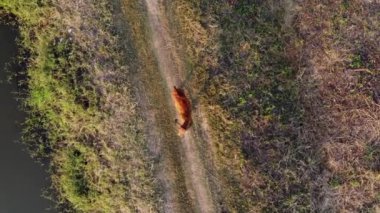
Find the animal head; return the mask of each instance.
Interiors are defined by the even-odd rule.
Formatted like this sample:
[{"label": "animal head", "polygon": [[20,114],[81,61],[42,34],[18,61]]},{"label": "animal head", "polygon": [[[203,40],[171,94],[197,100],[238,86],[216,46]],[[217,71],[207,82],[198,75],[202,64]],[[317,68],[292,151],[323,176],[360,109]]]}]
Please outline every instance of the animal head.
[{"label": "animal head", "polygon": [[175,93],[179,96],[182,97],[186,97],[185,94],[184,90],[176,87],[177,86],[174,86],[173,93]]}]

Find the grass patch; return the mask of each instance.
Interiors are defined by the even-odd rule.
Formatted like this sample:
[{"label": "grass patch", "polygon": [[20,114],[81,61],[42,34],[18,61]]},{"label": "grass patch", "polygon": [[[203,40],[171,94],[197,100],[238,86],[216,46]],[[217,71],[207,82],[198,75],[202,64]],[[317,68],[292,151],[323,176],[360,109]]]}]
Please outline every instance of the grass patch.
[{"label": "grass patch", "polygon": [[[193,80],[189,83],[195,88],[204,88],[199,93],[202,98],[202,104],[207,105],[210,123],[213,128],[216,141],[216,150],[217,164],[224,189],[222,193],[224,198],[222,206],[230,211],[237,211],[262,210],[271,211],[277,208],[286,208],[287,203],[293,207],[299,205],[307,205],[307,185],[297,178],[303,171],[295,165],[291,166],[290,162],[283,162],[287,165],[284,169],[278,164],[284,153],[293,153],[293,149],[297,149],[297,145],[292,145],[296,137],[294,130],[301,116],[301,111],[297,105],[298,95],[296,73],[285,54],[286,40],[293,32],[286,29],[284,21],[287,10],[281,3],[254,1],[242,1],[231,3],[223,3],[196,1],[189,2],[177,1],[167,6],[172,16],[172,24],[177,30],[177,37],[186,43],[185,48],[187,56],[192,59],[192,65]],[[282,181],[291,182],[297,190],[286,194],[280,193]],[[304,155],[297,155],[293,157],[303,159]],[[268,202],[270,200],[278,200],[277,204]],[[283,181],[274,179],[274,177],[283,179]],[[197,26],[201,29],[193,29]]]},{"label": "grass patch", "polygon": [[152,210],[157,208],[157,200],[153,176],[151,169],[152,160],[148,152],[145,138],[141,135],[142,121],[135,109],[135,101],[128,82],[129,71],[123,61],[124,53],[118,45],[113,23],[112,6],[108,1],[70,3],[65,1],[14,1],[0,0],[1,15],[14,14],[21,33],[20,45],[23,49],[23,53],[20,57],[20,63],[25,64],[25,71],[19,74],[24,78],[19,85],[26,89],[24,100],[24,108],[28,115],[24,131],[24,142],[30,148],[32,155],[38,159],[47,159],[50,163],[50,171],[52,182],[51,196],[57,203],[58,209],[62,211],[91,212],[123,212]]},{"label": "grass patch", "polygon": [[[312,196],[313,207],[318,211],[352,211],[375,212],[379,204],[376,195],[379,187],[377,173],[370,169],[373,164],[367,157],[366,150],[379,139],[378,107],[376,103],[377,86],[379,70],[379,61],[377,56],[379,45],[375,44],[376,37],[374,33],[379,22],[375,21],[375,10],[379,9],[379,4],[357,1],[339,1],[316,5],[312,4],[302,4],[295,27],[305,46],[301,50],[306,57],[300,63],[300,69],[304,74],[302,81],[302,94],[305,111],[305,130],[303,137],[320,150],[324,150],[321,154],[320,171],[314,172],[313,187],[320,189]],[[324,183],[327,179],[329,184]]]},{"label": "grass patch", "polygon": [[[96,154],[96,151],[82,145],[75,144],[74,147],[69,147],[57,154],[54,160],[60,166],[54,173],[56,174],[52,177],[55,183],[60,185],[55,186],[62,194],[62,195],[74,208],[84,212],[98,211],[100,210],[104,212],[113,212],[117,209],[123,209],[119,204],[114,202],[114,200],[127,200],[125,198],[128,185],[128,180],[124,179],[124,177],[113,177],[114,173],[111,169],[104,167]],[[118,180],[124,184],[118,184],[115,180]]]},{"label": "grass patch", "polygon": [[[188,71],[192,77],[187,83],[193,88],[193,94],[199,94],[202,104],[207,110],[215,143],[215,154],[219,175],[223,189],[221,205],[226,211],[251,212],[298,212],[338,210],[343,208],[348,211],[375,210],[377,203],[375,189],[368,188],[375,180],[375,173],[366,169],[368,162],[354,163],[355,156],[365,156],[363,147],[379,137],[376,106],[377,97],[378,55],[379,44],[374,44],[377,24],[375,11],[379,4],[353,1],[296,4],[292,1],[227,1],[223,2],[195,0],[191,1],[176,0],[165,5],[178,45],[188,60]],[[356,166],[350,166],[343,162],[349,159]],[[350,196],[348,190],[354,190],[358,194]],[[356,128],[355,136],[348,133]],[[364,194],[368,195],[364,199],[359,197]]]}]

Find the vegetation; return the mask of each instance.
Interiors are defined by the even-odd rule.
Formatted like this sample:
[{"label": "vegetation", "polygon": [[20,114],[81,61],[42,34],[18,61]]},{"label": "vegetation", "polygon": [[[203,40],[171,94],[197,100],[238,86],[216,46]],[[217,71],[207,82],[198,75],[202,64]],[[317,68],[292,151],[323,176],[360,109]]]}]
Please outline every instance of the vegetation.
[{"label": "vegetation", "polygon": [[[252,0],[173,0],[164,2],[172,36],[181,58],[186,63],[187,73],[185,87],[190,90],[195,107],[204,110],[210,125],[211,147],[213,162],[206,164],[216,166],[215,188],[220,192],[218,209],[226,212],[377,212],[380,207],[380,46],[378,42],[380,24],[379,17],[380,4],[375,1],[345,0],[332,1]],[[36,159],[49,161],[52,184],[50,194],[63,212],[163,212],[167,194],[164,182],[171,181],[173,195],[184,211],[193,211],[181,158],[182,152],[177,144],[176,131],[167,119],[171,114],[166,92],[158,79],[162,79],[151,45],[145,6],[141,1],[129,0],[68,1],[64,0],[0,0],[0,18],[19,26],[20,62],[25,68],[17,76],[25,94],[21,94],[28,118],[25,123],[24,140]],[[156,141],[166,141],[155,153]],[[148,125],[154,120],[161,124],[154,128]],[[159,172],[167,172],[165,181]]]},{"label": "vegetation", "polygon": [[28,117],[25,126],[24,140],[36,158],[49,160],[52,177],[52,194],[62,211],[95,212],[118,212],[154,210],[157,206],[156,188],[151,169],[152,160],[148,153],[146,139],[141,133],[143,120],[138,116],[135,108],[136,102],[130,89],[128,79],[129,71],[123,60],[125,56],[118,46],[113,24],[112,7],[109,1],[86,1],[74,2],[64,1],[24,0],[18,1],[0,0],[1,15],[13,14],[20,31],[20,45],[23,50],[21,61],[25,66],[24,80],[20,85],[27,88],[24,102]]},{"label": "vegetation", "polygon": [[322,3],[309,1],[298,4],[292,1],[264,1],[258,0],[228,1],[176,0],[166,4],[166,11],[171,19],[172,33],[177,39],[177,47],[183,50],[184,58],[188,58],[188,71],[192,76],[188,83],[207,108],[209,119],[212,126],[219,174],[224,190],[222,204],[227,211],[248,212],[260,212],[357,211],[376,211],[379,205],[379,171],[372,166],[379,160],[372,157],[368,158],[368,148],[376,152],[379,136],[379,108],[377,95],[379,82],[379,46],[376,42],[379,4],[361,1],[329,1]]},{"label": "vegetation", "polygon": [[[122,17],[118,19],[123,22],[119,26],[119,33],[122,37],[120,44],[128,50],[129,58],[126,58],[130,66],[134,71],[134,75],[129,77],[135,82],[135,88],[139,102],[140,113],[147,121],[145,135],[149,140],[153,158],[155,159],[154,172],[158,180],[157,181],[160,186],[158,189],[161,199],[159,211],[166,211],[164,205],[173,205],[177,204],[179,209],[185,212],[194,212],[187,189],[184,171],[181,160],[183,154],[179,148],[177,131],[174,127],[172,120],[167,119],[174,115],[174,110],[171,110],[168,100],[168,90],[167,85],[162,84],[163,79],[158,69],[158,63],[151,44],[151,34],[146,7],[143,2],[136,0],[122,0]],[[173,203],[167,204],[168,194],[172,197]],[[168,190],[167,185],[174,186]],[[157,153],[158,148],[161,152]]]}]

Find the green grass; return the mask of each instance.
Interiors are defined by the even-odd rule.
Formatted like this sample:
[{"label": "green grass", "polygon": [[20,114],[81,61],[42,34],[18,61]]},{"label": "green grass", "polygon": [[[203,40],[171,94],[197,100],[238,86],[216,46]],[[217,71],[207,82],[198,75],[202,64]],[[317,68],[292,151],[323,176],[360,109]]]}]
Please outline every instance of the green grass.
[{"label": "green grass", "polygon": [[91,16],[81,17],[81,23],[77,23],[76,19],[80,12],[73,16],[69,15],[68,11],[75,11],[76,5],[69,3],[58,5],[50,1],[30,0],[14,1],[0,0],[1,15],[12,14],[16,17],[15,24],[19,27],[21,48],[20,63],[25,64],[25,70],[19,73],[26,80],[20,81],[21,86],[26,89],[27,94],[24,98],[24,108],[29,117],[25,123],[23,140],[36,159],[47,159],[50,163],[50,171],[52,183],[50,194],[60,210],[82,212],[123,212],[153,210],[157,208],[156,188],[151,169],[152,160],[149,155],[146,145],[146,139],[141,135],[142,121],[135,109],[135,101],[126,80],[129,73],[123,60],[124,52],[118,47],[116,35],[112,34],[113,26],[112,6],[106,1],[99,1],[95,3],[81,4],[79,8],[91,12]]},{"label": "green grass", "polygon": [[[60,183],[56,187],[62,192],[62,196],[76,209],[85,212],[99,211],[106,212],[113,212],[118,209],[125,209],[126,207],[121,208],[120,203],[115,203],[115,200],[124,200],[128,185],[128,180],[120,180],[124,184],[116,184],[114,181],[124,177],[114,176],[112,169],[106,168],[101,164],[100,160],[95,151],[88,147],[76,144],[73,147],[69,147],[57,154],[54,160],[60,166],[53,177],[54,183]],[[100,175],[97,173],[104,173]],[[100,180],[98,176],[102,177]]]}]

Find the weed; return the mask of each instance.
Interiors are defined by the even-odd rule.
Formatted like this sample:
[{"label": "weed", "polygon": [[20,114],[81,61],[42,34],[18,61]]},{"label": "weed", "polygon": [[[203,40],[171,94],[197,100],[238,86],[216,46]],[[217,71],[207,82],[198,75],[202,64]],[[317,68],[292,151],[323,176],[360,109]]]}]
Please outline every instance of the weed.
[{"label": "weed", "polygon": [[[296,212],[325,211],[322,206],[328,200],[334,200],[334,204],[349,211],[360,209],[363,203],[371,203],[374,199],[373,189],[367,188],[374,179],[373,173],[369,172],[369,182],[362,182],[346,177],[349,172],[355,177],[359,177],[361,172],[345,164],[344,159],[352,159],[361,154],[352,152],[346,153],[348,146],[339,150],[334,141],[344,140],[357,143],[356,150],[368,143],[367,138],[378,138],[376,111],[370,99],[373,88],[377,81],[372,78],[363,77],[378,67],[378,44],[374,44],[377,24],[374,20],[377,4],[354,1],[347,1],[316,3],[307,2],[296,5],[293,1],[230,1],[222,2],[194,0],[190,1],[175,0],[166,6],[167,13],[170,14],[173,31],[177,39],[178,47],[183,49],[190,64],[188,72],[192,74],[192,79],[188,82],[201,97],[201,103],[207,110],[217,152],[215,161],[218,168],[220,183],[223,187],[223,208],[233,211],[271,212],[282,211]],[[344,190],[350,188],[370,195],[365,199],[349,198],[357,202],[344,205],[341,201],[346,194]],[[356,87],[363,88],[353,91],[350,96],[343,90]],[[357,128],[356,136],[349,136],[348,129]],[[336,197],[330,199],[328,189],[336,191]],[[358,111],[369,113],[367,118]],[[365,162],[361,162],[358,166],[363,169]],[[334,176],[328,172],[328,168],[335,172]],[[331,177],[344,177],[341,181]],[[364,126],[364,119],[371,127]],[[329,154],[334,147],[335,155]],[[361,109],[354,113],[357,106]],[[358,76],[349,72],[357,72]],[[326,150],[327,156],[321,151]],[[354,180],[349,182],[342,180]]]},{"label": "weed", "polygon": [[22,0],[18,1],[0,0],[1,14],[14,14],[21,34],[20,45],[26,54],[20,57],[25,65],[25,80],[22,86],[26,88],[26,97],[24,97],[24,108],[28,115],[24,130],[24,141],[30,149],[33,156],[39,159],[49,159],[53,199],[57,201],[58,208],[66,211],[91,212],[97,211],[106,212],[118,212],[137,211],[143,209],[155,209],[156,204],[153,178],[150,168],[151,159],[147,153],[146,140],[139,134],[142,122],[134,107],[136,102],[129,90],[130,86],[126,80],[129,72],[122,63],[124,56],[116,41],[116,36],[110,33],[113,27],[112,7],[108,1],[92,2],[88,1],[76,3],[66,1],[34,0]]}]

